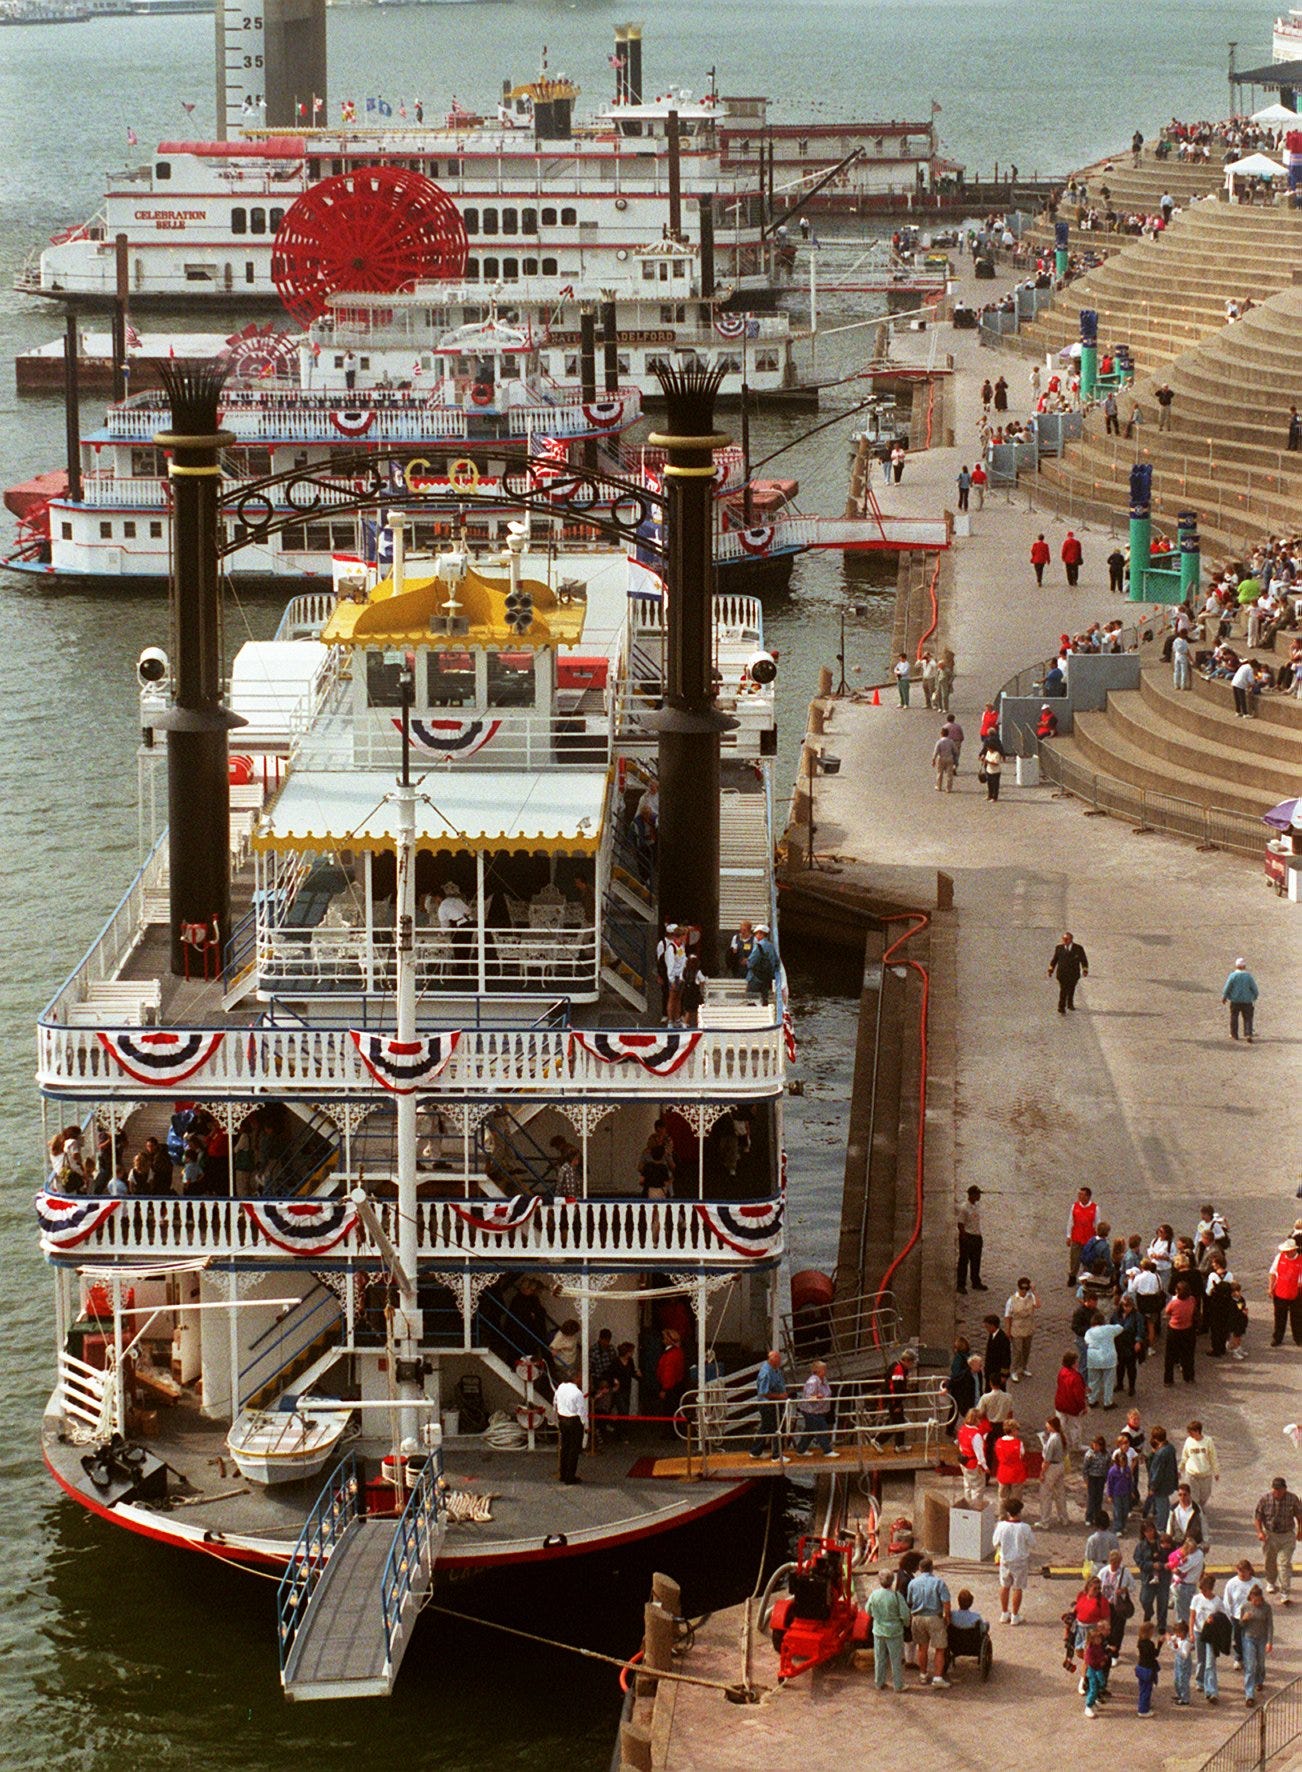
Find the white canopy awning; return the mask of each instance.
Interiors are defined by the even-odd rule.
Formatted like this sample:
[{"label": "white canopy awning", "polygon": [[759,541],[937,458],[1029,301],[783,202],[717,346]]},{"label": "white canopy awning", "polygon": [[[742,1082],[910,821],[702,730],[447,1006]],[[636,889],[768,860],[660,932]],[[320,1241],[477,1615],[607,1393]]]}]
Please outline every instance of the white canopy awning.
[{"label": "white canopy awning", "polygon": [[1280,125],[1302,128],[1302,115],[1275,101],[1250,117],[1252,122],[1272,127]]},{"label": "white canopy awning", "polygon": [[1264,154],[1254,153],[1228,165],[1226,169],[1227,184],[1237,176],[1276,178],[1284,179],[1289,175],[1286,166],[1274,161]]}]

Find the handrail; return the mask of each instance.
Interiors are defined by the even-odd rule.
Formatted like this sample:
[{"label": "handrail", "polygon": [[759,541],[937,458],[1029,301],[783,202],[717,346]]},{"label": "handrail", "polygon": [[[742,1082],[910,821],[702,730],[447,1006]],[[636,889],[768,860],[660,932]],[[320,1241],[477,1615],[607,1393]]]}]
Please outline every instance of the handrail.
[{"label": "handrail", "polygon": [[337,1545],[351,1525],[364,1518],[364,1489],[356,1455],[351,1453],[333,1470],[306,1520],[278,1589],[277,1601],[279,1658],[282,1680],[295,1637],[305,1617],[313,1593]]},{"label": "handrail", "polygon": [[823,1311],[813,1312],[802,1323],[793,1312],[784,1313],[780,1320],[782,1348],[793,1366],[819,1359],[828,1361],[834,1369],[839,1361],[851,1361],[865,1354],[881,1356],[905,1342],[902,1321],[894,1293],[880,1289],[868,1295],[835,1301]]},{"label": "handrail", "polygon": [[291,1312],[291,1320],[296,1331],[306,1326],[325,1309],[333,1308],[333,1315],[304,1339],[300,1341],[264,1376],[246,1386],[244,1381],[268,1359],[273,1359],[283,1353],[283,1343],[267,1348],[239,1372],[239,1395],[241,1400],[270,1385],[291,1367],[319,1336],[336,1327],[344,1321],[344,1314],[331,1294],[326,1292],[303,1317]]},{"label": "handrail", "polygon": [[392,1668],[395,1645],[403,1626],[404,1615],[417,1575],[424,1573],[426,1558],[432,1556],[431,1548],[441,1534],[442,1506],[442,1453],[430,1452],[418,1480],[409,1496],[393,1535],[393,1540],[380,1585],[380,1601],[386,1647],[386,1662]]},{"label": "handrail", "polygon": [[1255,1714],[1249,1717],[1208,1757],[1198,1765],[1197,1772],[1265,1772],[1269,1763],[1291,1745],[1302,1732],[1302,1677],[1297,1677],[1269,1697],[1260,1701]]},{"label": "handrail", "polygon": [[[831,1426],[825,1431],[834,1454],[865,1465],[894,1448],[907,1448],[928,1457],[953,1409],[943,1378],[935,1377],[896,1400],[887,1397],[883,1378],[829,1381]],[[747,1396],[735,1389],[739,1374],[686,1393],[674,1419],[677,1435],[687,1442],[689,1462],[699,1458],[703,1473],[708,1471],[711,1458],[732,1457],[757,1442],[771,1439],[783,1446],[806,1431],[797,1394],[777,1400],[776,1424],[766,1428],[752,1381]]]}]

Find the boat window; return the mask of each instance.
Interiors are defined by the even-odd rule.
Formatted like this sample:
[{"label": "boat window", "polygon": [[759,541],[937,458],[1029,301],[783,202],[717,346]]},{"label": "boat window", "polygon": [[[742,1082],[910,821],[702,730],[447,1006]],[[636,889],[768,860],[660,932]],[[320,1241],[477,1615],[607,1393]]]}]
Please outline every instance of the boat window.
[{"label": "boat window", "polygon": [[310,552],[325,553],[331,550],[331,534],[329,522],[306,525],[306,547]]},{"label": "boat window", "polygon": [[61,523],[61,538],[68,541],[72,540],[73,531],[71,523],[66,521]]},{"label": "boat window", "polygon": [[672,263],[672,274],[675,279],[682,279],[686,274],[686,263],[682,260],[674,260]]},{"label": "boat window", "polygon": [[555,226],[557,222],[557,212],[556,207],[544,206],[541,211],[541,222],[544,227],[548,227]]},{"label": "boat window", "polygon": [[243,235],[247,233],[247,210],[242,206],[237,206],[232,209],[231,216],[231,230],[234,235]]},{"label": "boat window", "polygon": [[577,225],[577,212],[575,207],[562,207],[560,214],[560,221],[562,226],[572,226]]},{"label": "boat window", "polygon": [[539,269],[539,260],[535,257],[527,257],[522,260],[522,272],[525,277],[533,277],[537,276]]},{"label": "boat window", "polygon": [[538,212],[536,208],[526,207],[521,212],[521,232],[528,235],[536,234],[538,230]]},{"label": "boat window", "polygon": [[431,159],[428,163],[428,176],[436,179],[439,175],[439,162]]},{"label": "boat window", "polygon": [[644,261],[642,267],[642,275],[644,280],[655,281],[655,266],[653,261]]},{"label": "boat window", "polygon": [[268,448],[249,448],[246,453],[246,471],[251,476],[270,475],[272,471],[272,451]]},{"label": "boat window", "polygon": [[518,258],[512,257],[505,257],[502,263],[502,274],[504,279],[508,281],[517,281],[520,273],[520,262]]},{"label": "boat window", "polygon": [[617,364],[618,374],[622,377],[631,375],[631,358],[628,352],[617,352]]},{"label": "boat window", "polygon": [[166,470],[166,465],[160,449],[148,446],[133,446],[131,450],[131,475],[135,478],[160,477]]},{"label": "boat window", "polygon": [[477,257],[471,257],[466,260],[465,277],[467,281],[478,281],[480,276],[480,263]]},{"label": "boat window", "polygon": [[432,651],[427,654],[426,697],[428,705],[442,708],[468,706],[474,706],[476,701],[476,685],[473,661],[468,653],[443,651]]},{"label": "boat window", "polygon": [[532,653],[490,653],[488,659],[488,706],[493,707],[533,707],[535,699],[535,680],[534,659]]},{"label": "boat window", "polygon": [[519,211],[513,207],[505,207],[501,213],[501,230],[503,234],[512,235],[519,233]]},{"label": "boat window", "polygon": [[255,265],[254,261],[245,261],[245,279],[247,284],[255,283],[256,277]]},{"label": "boat window", "polygon": [[172,173],[171,162],[161,161],[155,165],[155,177],[160,180],[170,180]]},{"label": "boat window", "polygon": [[301,551],[305,549],[306,543],[306,537],[305,528],[301,525],[295,525],[284,528],[281,532],[281,544],[283,552]]},{"label": "boat window", "polygon": [[369,649],[366,654],[367,686],[367,699],[369,707],[400,707],[402,702],[401,680],[404,669],[404,656],[400,653],[390,655]]},{"label": "boat window", "polygon": [[112,539],[113,529],[111,521],[101,521],[99,524],[99,535],[101,539]]},{"label": "boat window", "polygon": [[479,233],[479,212],[477,207],[467,207],[462,212],[464,226],[468,235],[473,235]]},{"label": "boat window", "polygon": [[163,526],[161,520],[151,520],[149,524],[149,535],[150,539],[161,539],[163,532]]},{"label": "boat window", "polygon": [[265,234],[267,230],[267,216],[265,208],[254,206],[250,212],[250,232],[255,235]]},{"label": "boat window", "polygon": [[486,209],[482,212],[481,221],[483,235],[495,235],[499,232],[498,221],[498,215],[496,209]]},{"label": "boat window", "polygon": [[284,220],[286,210],[282,207],[272,207],[269,212],[269,222],[270,230],[273,234],[278,232]]},{"label": "boat window", "polygon": [[541,262],[541,271],[544,276],[554,276],[558,274],[558,260],[553,257],[544,257]]},{"label": "boat window", "polygon": [[564,374],[566,378],[575,378],[579,373],[579,361],[577,353],[566,353],[564,360]]},{"label": "boat window", "polygon": [[183,265],[183,276],[186,282],[212,282],[214,278],[214,268],[211,264],[197,263],[188,263]]},{"label": "boat window", "polygon": [[134,521],[126,520],[123,525],[123,535],[125,539],[135,539],[137,534],[137,526]]},{"label": "boat window", "polygon": [[779,366],[778,352],[770,350],[761,350],[756,352],[755,365],[757,372],[776,372]]},{"label": "boat window", "polygon": [[490,256],[483,259],[483,279],[489,281],[495,281],[499,275],[499,260],[495,257]]}]

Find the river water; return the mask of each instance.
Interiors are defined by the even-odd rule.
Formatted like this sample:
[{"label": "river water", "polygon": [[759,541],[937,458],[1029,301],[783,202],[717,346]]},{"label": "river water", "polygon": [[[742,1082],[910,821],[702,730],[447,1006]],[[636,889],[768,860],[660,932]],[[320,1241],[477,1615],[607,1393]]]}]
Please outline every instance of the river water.
[{"label": "river water", "polygon": [[[164,637],[165,611],[158,597],[64,594],[0,573],[0,848],[7,887],[0,899],[0,1242],[7,1293],[0,1332],[0,1769],[251,1768],[409,1764],[454,1772],[478,1768],[604,1768],[618,1703],[610,1671],[441,1618],[425,1619],[392,1702],[286,1709],[278,1696],[271,1584],[186,1561],[99,1526],[59,1500],[41,1472],[36,1441],[52,1363],[48,1278],[36,1248],[29,1203],[41,1173],[40,1122],[31,1079],[35,1014],[125,889],[135,859],[134,662],[142,646]],[[1224,114],[1226,39],[1238,39],[1241,62],[1267,59],[1270,6],[1218,0],[969,0],[962,8],[936,0],[772,0],[759,17],[744,0],[660,0],[646,40],[647,89],[680,83],[702,92],[713,64],[723,91],[774,94],[776,118],[923,115],[936,99],[946,151],[975,171],[1015,161],[1022,170],[1067,171],[1168,117]],[[193,16],[3,31],[0,48],[0,359],[54,335],[55,316],[6,292],[26,253],[51,231],[95,213],[107,170],[124,162],[128,127],[142,142],[211,132],[212,20]],[[606,92],[612,26],[625,12],[596,0],[517,0],[513,6],[334,10],[331,15],[331,115],[342,97],[417,100],[436,116],[455,92],[472,105],[535,71],[540,48],[593,95]],[[837,967],[812,956],[793,965],[806,1094],[791,1102],[793,1257],[800,1266],[832,1263],[856,1004]],[[847,581],[839,561],[807,557],[766,615],[769,641],[783,650],[786,780],[818,668],[836,653],[840,612],[849,605],[847,663],[872,679],[889,641],[890,596]],[[637,1641],[649,1560],[632,1560],[578,1580],[548,1577],[453,1597],[451,1603],[623,1654]],[[697,1611],[750,1590],[762,1543],[763,1516],[742,1509],[722,1527],[654,1553],[686,1576],[688,1605]],[[7,367],[0,374],[0,479],[5,485],[62,460],[62,416],[53,402],[17,402]],[[800,475],[806,509],[839,512],[845,493],[847,426],[833,426],[773,466]],[[270,634],[277,603],[252,599],[231,612],[236,633]],[[808,421],[788,415],[761,421],[756,454],[794,437]]]}]

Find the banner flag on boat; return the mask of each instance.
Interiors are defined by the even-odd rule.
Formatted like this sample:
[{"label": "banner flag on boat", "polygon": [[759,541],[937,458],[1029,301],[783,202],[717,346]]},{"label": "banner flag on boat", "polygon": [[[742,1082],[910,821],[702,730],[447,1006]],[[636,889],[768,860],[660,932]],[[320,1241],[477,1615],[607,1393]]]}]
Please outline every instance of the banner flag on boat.
[{"label": "banner flag on boat", "polygon": [[541,1203],[539,1196],[520,1196],[506,1201],[463,1204],[453,1201],[448,1202],[452,1212],[470,1228],[498,1235],[503,1235],[522,1227],[531,1219]]},{"label": "banner flag on boat", "polygon": [[712,1236],[739,1254],[754,1259],[774,1255],[780,1239],[785,1202],[780,1199],[749,1205],[695,1203],[695,1210]]},{"label": "banner flag on boat", "polygon": [[652,1074],[663,1077],[672,1075],[684,1064],[699,1043],[701,1036],[699,1029],[645,1033],[571,1033],[570,1038],[571,1056],[576,1045],[600,1062],[610,1064],[633,1062]]},{"label": "banner flag on boat", "polygon": [[798,1044],[789,1008],[784,1003],[782,1023],[782,1029],[788,1063],[796,1064],[798,1055]]},{"label": "banner flag on boat", "polygon": [[[501,727],[501,720],[419,719],[413,718],[410,723],[411,736],[420,747],[447,757],[469,758],[490,743]],[[394,717],[393,724],[400,732],[403,724],[399,717]]]},{"label": "banner flag on boat", "polygon": [[461,1038],[461,1031],[451,1031],[406,1042],[362,1030],[349,1030],[349,1035],[366,1069],[382,1087],[396,1094],[414,1093],[438,1077],[448,1064]]},{"label": "banner flag on boat", "polygon": [[215,1058],[225,1038],[225,1033],[176,1032],[167,1030],[111,1033],[97,1030],[98,1042],[121,1069],[135,1081],[151,1088],[170,1090],[183,1081],[191,1080]]},{"label": "banner flag on boat", "polygon": [[337,1246],[357,1228],[359,1221],[358,1209],[349,1201],[329,1200],[247,1201],[242,1202],[242,1209],[264,1238],[283,1251],[300,1256],[321,1256]]},{"label": "banner flag on boat", "polygon": [[42,1192],[36,1196],[35,1206],[43,1249],[50,1251],[72,1250],[92,1236],[122,1205],[121,1199],[88,1199],[54,1193]]}]

